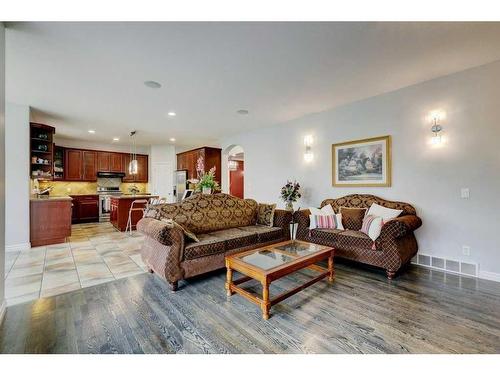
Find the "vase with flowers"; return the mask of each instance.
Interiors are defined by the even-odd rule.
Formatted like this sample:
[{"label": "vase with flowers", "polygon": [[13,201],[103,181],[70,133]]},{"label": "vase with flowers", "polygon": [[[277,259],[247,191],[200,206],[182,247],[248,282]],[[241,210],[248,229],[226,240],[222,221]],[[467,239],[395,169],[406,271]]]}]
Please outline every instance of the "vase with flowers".
[{"label": "vase with flowers", "polygon": [[300,189],[300,185],[298,182],[294,181],[287,181],[286,185],[281,188],[281,199],[285,202],[287,211],[288,210],[293,211],[293,203],[297,201],[301,196]]},{"label": "vase with flowers", "polygon": [[201,192],[204,194],[210,194],[214,192],[220,188],[219,183],[215,179],[215,175],[216,167],[214,166],[207,172],[202,172],[199,176],[199,181],[196,186],[196,191]]}]

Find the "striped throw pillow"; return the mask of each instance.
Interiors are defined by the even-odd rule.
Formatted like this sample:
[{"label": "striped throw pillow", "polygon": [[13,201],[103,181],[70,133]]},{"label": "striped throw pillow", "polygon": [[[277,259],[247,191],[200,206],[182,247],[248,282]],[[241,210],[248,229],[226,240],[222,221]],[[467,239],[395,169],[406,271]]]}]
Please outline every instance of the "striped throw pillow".
[{"label": "striped throw pillow", "polygon": [[372,241],[375,241],[380,235],[382,227],[384,223],[382,217],[370,215],[366,215],[363,220],[361,231],[362,232],[368,235]]},{"label": "striped throw pillow", "polygon": [[318,228],[325,229],[338,229],[343,230],[341,214],[335,214],[331,215],[310,215],[310,225],[309,229],[314,229]]}]

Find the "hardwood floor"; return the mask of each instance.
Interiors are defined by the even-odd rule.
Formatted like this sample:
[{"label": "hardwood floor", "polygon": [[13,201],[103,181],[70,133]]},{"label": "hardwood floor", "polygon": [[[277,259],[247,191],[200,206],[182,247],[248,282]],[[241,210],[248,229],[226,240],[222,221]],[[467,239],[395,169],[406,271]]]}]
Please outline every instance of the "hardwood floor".
[{"label": "hardwood floor", "polygon": [[[389,282],[383,273],[338,263],[335,283],[320,282],[273,307],[269,321],[262,320],[260,309],[236,294],[227,299],[224,287],[225,277],[224,270],[182,283],[179,292],[171,293],[164,281],[152,274],[143,274],[7,308],[5,321],[0,329],[0,351],[4,353],[500,353],[500,283],[466,278],[412,266],[401,276]],[[304,274],[298,274],[272,284],[271,294],[280,292],[282,288],[289,288],[305,278]]]}]

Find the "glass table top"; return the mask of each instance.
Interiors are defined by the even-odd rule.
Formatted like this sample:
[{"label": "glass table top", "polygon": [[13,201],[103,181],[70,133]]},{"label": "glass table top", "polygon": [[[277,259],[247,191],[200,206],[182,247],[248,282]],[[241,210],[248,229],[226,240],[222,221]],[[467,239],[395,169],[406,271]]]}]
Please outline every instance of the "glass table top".
[{"label": "glass table top", "polygon": [[300,258],[325,250],[325,246],[307,243],[293,242],[289,243],[261,249],[257,249],[253,252],[245,255],[244,253],[239,256],[235,256],[246,263],[264,270],[268,270],[291,262]]}]

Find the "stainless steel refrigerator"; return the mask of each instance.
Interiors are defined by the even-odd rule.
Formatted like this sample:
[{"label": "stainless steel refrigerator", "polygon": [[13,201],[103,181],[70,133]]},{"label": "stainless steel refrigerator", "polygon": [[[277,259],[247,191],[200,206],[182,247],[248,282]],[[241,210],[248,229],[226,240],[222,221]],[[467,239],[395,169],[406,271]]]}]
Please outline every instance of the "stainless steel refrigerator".
[{"label": "stainless steel refrigerator", "polygon": [[179,203],[182,199],[187,188],[188,181],[188,171],[186,170],[176,170],[174,173],[174,191],[175,201]]}]

